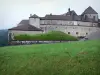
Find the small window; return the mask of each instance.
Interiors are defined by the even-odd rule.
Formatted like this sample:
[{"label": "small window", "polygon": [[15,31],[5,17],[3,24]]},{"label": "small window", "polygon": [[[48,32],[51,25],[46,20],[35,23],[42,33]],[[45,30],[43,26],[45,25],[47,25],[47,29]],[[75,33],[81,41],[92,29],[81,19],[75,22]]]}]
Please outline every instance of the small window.
[{"label": "small window", "polygon": [[93,20],[95,20],[95,18],[97,17],[93,16]]},{"label": "small window", "polygon": [[44,27],[39,27],[42,29],[44,29]]},{"label": "small window", "polygon": [[76,32],[77,35],[80,33]]},{"label": "small window", "polygon": [[70,34],[70,32],[67,33]]},{"label": "small window", "polygon": [[74,28],[77,29],[77,27]]},{"label": "small window", "polygon": [[85,21],[87,19],[87,15],[85,15]]},{"label": "small window", "polygon": [[89,27],[89,31],[91,31],[91,29]]},{"label": "small window", "polygon": [[85,34],[88,35],[88,33]]},{"label": "small window", "polygon": [[69,22],[69,25],[73,24],[71,23],[73,22]]}]

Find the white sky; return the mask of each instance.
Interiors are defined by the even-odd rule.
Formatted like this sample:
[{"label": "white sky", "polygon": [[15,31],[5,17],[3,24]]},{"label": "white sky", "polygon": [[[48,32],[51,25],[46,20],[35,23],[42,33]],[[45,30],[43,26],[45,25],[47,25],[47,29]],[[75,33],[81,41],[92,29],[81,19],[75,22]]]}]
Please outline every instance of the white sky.
[{"label": "white sky", "polygon": [[32,14],[37,14],[39,16],[45,16],[47,14],[51,14],[49,13],[56,14],[62,14],[67,12],[69,7],[72,9],[70,10],[75,10],[77,14],[79,14],[80,15],[88,6],[92,6],[100,15],[100,8],[99,10],[100,4],[100,0],[0,0],[0,29],[5,29],[17,26],[18,23],[23,19],[28,19],[29,15]]}]

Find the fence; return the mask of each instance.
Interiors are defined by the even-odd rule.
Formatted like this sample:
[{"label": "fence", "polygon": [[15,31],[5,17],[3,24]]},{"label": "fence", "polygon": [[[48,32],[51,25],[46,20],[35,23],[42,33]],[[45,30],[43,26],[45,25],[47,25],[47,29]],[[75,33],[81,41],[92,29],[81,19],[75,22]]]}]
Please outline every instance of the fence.
[{"label": "fence", "polygon": [[34,44],[50,44],[55,43],[68,42],[73,42],[71,41],[13,41],[9,42],[9,45],[21,45]]}]

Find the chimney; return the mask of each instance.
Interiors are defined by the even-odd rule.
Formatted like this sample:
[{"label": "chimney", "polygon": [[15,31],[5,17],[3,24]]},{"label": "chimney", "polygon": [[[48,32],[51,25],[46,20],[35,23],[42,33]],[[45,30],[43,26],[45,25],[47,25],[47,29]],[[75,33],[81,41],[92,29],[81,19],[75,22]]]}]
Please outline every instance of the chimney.
[{"label": "chimney", "polygon": [[69,7],[68,11],[70,16],[71,16],[71,12]]},{"label": "chimney", "polygon": [[50,16],[52,16],[52,13],[50,13]]},{"label": "chimney", "polygon": [[31,18],[32,14],[30,14],[30,16]]},{"label": "chimney", "polygon": [[70,8],[69,7],[68,12],[70,12]]}]

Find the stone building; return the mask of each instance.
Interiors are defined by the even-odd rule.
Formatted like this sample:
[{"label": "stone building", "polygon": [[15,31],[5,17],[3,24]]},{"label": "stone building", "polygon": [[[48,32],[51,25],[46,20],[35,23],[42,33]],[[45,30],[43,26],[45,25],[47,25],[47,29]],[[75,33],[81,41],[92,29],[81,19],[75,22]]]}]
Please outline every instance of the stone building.
[{"label": "stone building", "polygon": [[90,5],[81,15],[77,15],[77,14],[74,10],[70,10],[70,9],[69,7],[68,12],[60,15],[57,15],[49,14],[43,17],[40,17],[35,14],[34,15],[30,14],[29,20],[23,20],[17,25],[18,26],[10,29],[9,30],[9,34],[13,35],[14,37],[14,35],[25,34],[30,34],[30,35],[42,33],[46,33],[50,31],[60,31],[64,32],[73,36],[80,37],[84,37],[88,35],[93,32],[95,32],[99,30],[100,30],[99,26],[100,22],[99,17],[98,19],[98,14]]}]

